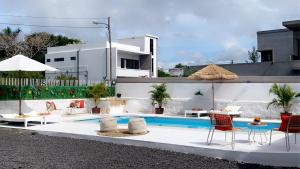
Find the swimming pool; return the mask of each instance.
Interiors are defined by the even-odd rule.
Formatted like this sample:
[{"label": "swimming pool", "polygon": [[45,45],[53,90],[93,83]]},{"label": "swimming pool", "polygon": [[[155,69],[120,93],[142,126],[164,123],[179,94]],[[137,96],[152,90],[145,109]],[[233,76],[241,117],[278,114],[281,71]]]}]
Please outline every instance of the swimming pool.
[{"label": "swimming pool", "polygon": [[[209,128],[210,126],[210,120],[202,119],[181,118],[165,117],[154,117],[153,117],[146,116],[141,118],[144,118],[148,126],[149,125],[152,126],[167,126],[172,127],[191,128]],[[117,119],[118,124],[128,124],[129,119],[138,117],[140,116],[115,116]],[[252,127],[248,125],[249,122],[234,121],[233,123],[234,127],[240,128],[249,129]],[[278,123],[268,123],[268,125],[260,128],[263,130],[270,130],[274,128],[278,128],[280,124]],[[93,123],[97,123],[101,122],[101,118],[95,118],[91,119],[79,120],[79,122]]]}]

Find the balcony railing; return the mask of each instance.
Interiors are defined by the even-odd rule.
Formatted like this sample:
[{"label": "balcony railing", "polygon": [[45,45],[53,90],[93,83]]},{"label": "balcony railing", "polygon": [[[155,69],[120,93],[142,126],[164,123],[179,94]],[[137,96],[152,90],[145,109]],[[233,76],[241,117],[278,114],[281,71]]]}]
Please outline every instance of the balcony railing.
[{"label": "balcony railing", "polygon": [[133,69],[117,68],[116,71],[116,75],[119,77],[150,77],[150,70],[147,70]]}]

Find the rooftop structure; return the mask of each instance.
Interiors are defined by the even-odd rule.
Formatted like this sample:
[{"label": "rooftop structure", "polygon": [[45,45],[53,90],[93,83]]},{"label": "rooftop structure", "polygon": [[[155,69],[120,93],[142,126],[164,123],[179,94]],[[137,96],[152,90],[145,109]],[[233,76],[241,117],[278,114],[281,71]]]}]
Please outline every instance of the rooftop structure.
[{"label": "rooftop structure", "polygon": [[[248,63],[226,64],[221,64],[221,66],[241,76],[300,76],[300,34],[299,30],[300,26],[300,20],[296,20],[292,21],[286,21],[281,24],[287,28],[285,29],[281,29],[262,31],[257,31],[257,48],[261,55],[261,62],[255,63]],[[204,65],[197,66],[191,66],[186,69],[193,70],[197,70],[206,66]]]}]

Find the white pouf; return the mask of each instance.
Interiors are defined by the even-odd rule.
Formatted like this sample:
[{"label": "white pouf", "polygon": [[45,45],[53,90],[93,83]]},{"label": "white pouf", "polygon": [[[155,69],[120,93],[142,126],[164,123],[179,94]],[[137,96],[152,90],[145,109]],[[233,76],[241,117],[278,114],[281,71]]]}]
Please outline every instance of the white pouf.
[{"label": "white pouf", "polygon": [[129,124],[128,122],[128,127],[129,133],[134,134],[138,134],[147,133],[147,126],[145,121],[144,118],[133,118],[135,119],[130,119]]},{"label": "white pouf", "polygon": [[109,117],[105,117],[101,118],[100,125],[100,131],[104,132],[117,130],[117,119],[113,117],[107,116]]}]

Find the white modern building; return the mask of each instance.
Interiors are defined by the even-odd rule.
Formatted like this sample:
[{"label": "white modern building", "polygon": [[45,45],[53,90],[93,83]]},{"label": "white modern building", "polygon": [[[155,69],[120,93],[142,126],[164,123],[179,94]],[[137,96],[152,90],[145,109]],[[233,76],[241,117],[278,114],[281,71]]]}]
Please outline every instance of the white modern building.
[{"label": "white modern building", "polygon": [[128,38],[119,39],[117,43],[112,42],[112,49],[111,68],[110,70],[109,53],[109,44],[108,42],[96,44],[73,44],[57,47],[51,47],[47,49],[47,53],[45,59],[45,63],[50,66],[60,69],[61,71],[58,73],[45,72],[48,79],[53,79],[62,73],[69,76],[77,77],[81,80],[101,80],[108,79],[111,70],[111,75],[112,79],[116,79],[118,77],[157,77],[157,43],[158,37],[146,34],[147,35]]},{"label": "white modern building", "polygon": [[182,77],[184,73],[184,69],[182,68],[170,68],[169,71],[169,73],[171,76]]}]

